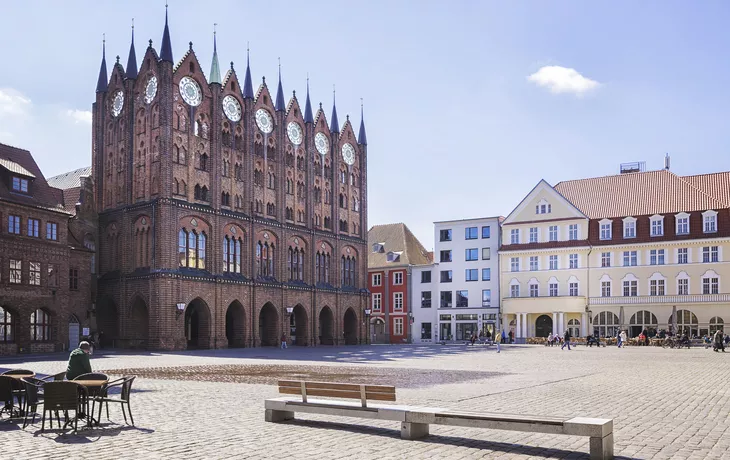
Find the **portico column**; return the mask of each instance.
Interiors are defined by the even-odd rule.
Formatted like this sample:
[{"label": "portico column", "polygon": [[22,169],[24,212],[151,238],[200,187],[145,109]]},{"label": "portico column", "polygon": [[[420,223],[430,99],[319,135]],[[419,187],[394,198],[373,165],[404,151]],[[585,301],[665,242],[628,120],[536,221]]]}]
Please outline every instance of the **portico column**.
[{"label": "portico column", "polygon": [[552,331],[553,335],[558,334],[558,325],[557,312],[553,312],[552,315]]},{"label": "portico column", "polygon": [[522,337],[522,333],[521,324],[522,313],[517,313],[516,316],[516,323],[515,338],[520,338]]},{"label": "portico column", "polygon": [[582,315],[581,326],[581,336],[583,337],[587,337],[588,333],[588,326],[589,318],[587,313],[583,311]]},{"label": "portico column", "polygon": [[561,336],[563,335],[565,331],[564,312],[559,312],[559,333]]},{"label": "portico column", "polygon": [[529,330],[530,326],[528,320],[528,313],[523,313],[524,317],[523,318],[523,326],[524,332],[523,337],[527,338],[528,336],[529,338]]}]

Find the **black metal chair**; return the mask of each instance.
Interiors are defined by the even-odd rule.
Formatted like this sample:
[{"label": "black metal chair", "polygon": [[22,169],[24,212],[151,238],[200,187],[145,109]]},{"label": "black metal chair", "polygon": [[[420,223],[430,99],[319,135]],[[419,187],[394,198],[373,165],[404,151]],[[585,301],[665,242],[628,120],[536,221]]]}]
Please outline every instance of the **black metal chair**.
[{"label": "black metal chair", "polygon": [[45,420],[47,412],[51,412],[50,423],[52,429],[53,412],[56,412],[57,421],[60,429],[60,420],[58,414],[61,410],[63,412],[66,425],[69,423],[68,416],[68,411],[75,411],[74,426],[74,431],[77,431],[79,415],[84,412],[85,401],[88,400],[88,393],[86,388],[73,382],[66,381],[62,382],[46,382],[44,385],[44,396],[43,411],[41,431],[45,430]]},{"label": "black metal chair", "polygon": [[[103,391],[104,396],[97,397],[95,400],[99,403],[99,420],[101,416],[102,405],[106,404],[107,414],[107,419],[109,419],[109,402],[116,403],[120,403],[125,422],[127,424],[127,419],[124,406],[126,405],[132,425],[135,426],[130,404],[131,388],[136,376],[125,376],[110,382],[104,386]],[[112,398],[108,396],[108,389],[117,387],[121,387],[120,398]]]},{"label": "black metal chair", "polygon": [[14,417],[15,409],[14,401],[15,397],[14,389],[16,380],[11,377],[3,375],[0,375],[0,401],[3,405],[2,409],[0,409],[0,415],[7,412],[10,418]]},{"label": "black metal chair", "polygon": [[66,375],[66,371],[60,373],[52,375],[49,375],[40,379],[41,380],[45,382],[52,381],[64,381]]},{"label": "black metal chair", "polygon": [[25,388],[25,395],[24,418],[23,429],[28,425],[28,415],[32,413],[32,423],[34,423],[36,418],[38,405],[43,404],[43,387],[45,383],[43,380],[31,377],[27,377],[20,379]]},{"label": "black metal chair", "polygon": [[[101,386],[86,387],[88,395],[92,398],[91,410],[89,416],[93,415],[95,408],[95,399],[99,397],[105,397],[107,396],[104,389],[104,385],[99,385]],[[101,373],[94,373],[92,372],[78,376],[70,381],[81,380],[89,380],[108,381],[109,379],[108,375]],[[108,414],[108,407],[107,409],[107,416]]]}]

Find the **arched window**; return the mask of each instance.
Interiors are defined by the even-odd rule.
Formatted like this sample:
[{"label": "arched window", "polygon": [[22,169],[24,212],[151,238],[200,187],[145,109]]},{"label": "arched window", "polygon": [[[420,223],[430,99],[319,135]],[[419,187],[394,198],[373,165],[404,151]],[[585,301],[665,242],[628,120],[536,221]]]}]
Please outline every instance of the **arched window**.
[{"label": "arched window", "polygon": [[642,310],[633,315],[630,320],[630,337],[638,337],[646,329],[650,337],[655,334],[658,323],[656,316],[652,313],[648,311]]},{"label": "arched window", "polygon": [[194,124],[194,135],[196,136],[201,136],[202,126],[200,122],[201,121],[196,120]]},{"label": "arched window", "polygon": [[259,241],[256,245],[255,263],[256,265],[256,273],[258,276],[262,276],[262,258],[263,246],[261,242]]},{"label": "arched window", "polygon": [[197,269],[205,269],[206,265],[206,236],[204,232],[202,232],[198,235],[197,242]]},{"label": "arched window", "polygon": [[208,156],[205,152],[200,155],[200,169],[204,171],[208,171]]},{"label": "arched window", "polygon": [[678,310],[676,322],[677,322],[677,332],[681,334],[684,333],[688,334],[691,338],[699,335],[698,319],[696,315],[689,310]]},{"label": "arched window", "polygon": [[36,309],[31,315],[30,323],[31,327],[31,341],[38,342],[49,341],[51,337],[50,334],[50,317],[48,313],[41,309]]},{"label": "arched window", "polygon": [[271,189],[275,189],[276,178],[275,174],[271,173],[269,173],[268,176],[268,188]]},{"label": "arched window", "polygon": [[577,319],[570,319],[568,322],[568,329],[570,333],[571,337],[580,337],[580,321]]},{"label": "arched window", "polygon": [[206,265],[206,251],[207,237],[203,231],[199,234],[194,231],[188,231],[181,229],[178,235],[178,244],[179,262],[181,267],[205,269]]},{"label": "arched window", "polygon": [[0,343],[10,343],[14,341],[13,315],[9,312],[6,308],[0,307]]},{"label": "arched window", "polygon": [[[714,334],[717,330],[724,331],[724,322],[722,318],[720,317],[714,317],[710,319],[709,326],[709,330],[710,334]],[[0,334],[0,341],[2,340],[2,336]],[[0,329],[2,327],[1,323],[0,325]],[[1,321],[1,317],[0,315],[0,319]],[[1,308],[0,311],[1,313]]]},{"label": "arched window", "polygon": [[593,320],[593,332],[594,336],[603,337],[615,337],[617,334],[620,326],[619,323],[619,318],[614,313],[607,311],[603,311],[596,315]]},{"label": "arched window", "polygon": [[304,267],[304,250],[301,248],[298,252],[297,276],[298,281],[303,281]]},{"label": "arched window", "polygon": [[200,200],[203,201],[208,201],[208,190],[207,186],[204,185],[201,189],[200,194]]},{"label": "arched window", "polygon": [[241,273],[241,255],[242,241],[240,238],[236,238],[225,236],[223,242],[223,271],[233,273]]}]

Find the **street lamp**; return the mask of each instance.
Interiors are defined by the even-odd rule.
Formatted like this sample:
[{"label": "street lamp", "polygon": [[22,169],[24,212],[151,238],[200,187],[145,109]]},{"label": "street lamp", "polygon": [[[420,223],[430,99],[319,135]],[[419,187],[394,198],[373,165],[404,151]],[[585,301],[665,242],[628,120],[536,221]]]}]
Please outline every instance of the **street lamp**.
[{"label": "street lamp", "polygon": [[414,316],[412,311],[409,311],[408,314],[409,321],[408,324],[408,343],[412,343],[412,325],[414,320]]},{"label": "street lamp", "polygon": [[371,314],[371,309],[365,309],[364,312],[366,319],[367,327],[366,344],[368,344],[370,339],[370,323],[369,319]]},{"label": "street lamp", "polygon": [[186,305],[186,304],[181,302],[176,304],[176,311],[178,316],[179,316],[184,312]]}]

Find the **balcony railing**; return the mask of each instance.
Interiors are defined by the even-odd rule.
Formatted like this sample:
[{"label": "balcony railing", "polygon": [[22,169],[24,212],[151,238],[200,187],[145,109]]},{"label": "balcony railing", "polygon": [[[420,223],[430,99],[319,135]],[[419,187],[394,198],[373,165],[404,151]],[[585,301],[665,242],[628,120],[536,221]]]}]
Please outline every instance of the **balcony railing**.
[{"label": "balcony railing", "polygon": [[678,304],[687,303],[730,302],[730,294],[699,294],[695,295],[676,295],[654,296],[636,296],[596,297],[591,297],[589,302],[593,305],[637,304],[666,303]]}]

